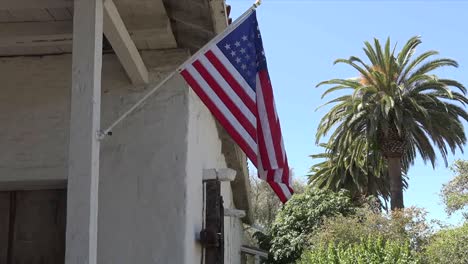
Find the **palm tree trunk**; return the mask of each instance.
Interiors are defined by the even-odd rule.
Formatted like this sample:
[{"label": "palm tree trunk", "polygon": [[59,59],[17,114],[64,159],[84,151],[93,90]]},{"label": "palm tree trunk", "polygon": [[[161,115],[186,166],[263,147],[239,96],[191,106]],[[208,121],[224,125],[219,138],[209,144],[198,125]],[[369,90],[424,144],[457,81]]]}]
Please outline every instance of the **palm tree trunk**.
[{"label": "palm tree trunk", "polygon": [[388,157],[388,165],[390,180],[391,202],[391,210],[399,209],[404,209],[403,194],[403,187],[401,167],[401,157]]}]

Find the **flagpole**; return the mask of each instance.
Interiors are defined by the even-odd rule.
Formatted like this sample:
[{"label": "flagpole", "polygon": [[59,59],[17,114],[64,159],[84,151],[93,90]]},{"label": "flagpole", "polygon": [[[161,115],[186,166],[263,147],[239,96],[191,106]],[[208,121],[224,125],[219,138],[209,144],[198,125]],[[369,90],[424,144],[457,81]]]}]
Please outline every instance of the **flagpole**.
[{"label": "flagpole", "polygon": [[180,73],[187,64],[192,63],[194,58],[201,53],[206,52],[207,47],[208,47],[213,43],[219,40],[223,37],[230,33],[240,23],[244,21],[246,17],[252,13],[257,7],[261,5],[261,0],[257,0],[251,7],[240,16],[221,33],[216,36],[207,43],[194,54],[168,75],[153,88],[149,91],[139,100],[130,108],[112,123],[107,129],[98,131],[98,136],[99,140],[103,139],[107,136],[112,136],[112,129],[116,126],[136,109],[143,103],[152,95],[162,86],[173,77],[176,73]]}]

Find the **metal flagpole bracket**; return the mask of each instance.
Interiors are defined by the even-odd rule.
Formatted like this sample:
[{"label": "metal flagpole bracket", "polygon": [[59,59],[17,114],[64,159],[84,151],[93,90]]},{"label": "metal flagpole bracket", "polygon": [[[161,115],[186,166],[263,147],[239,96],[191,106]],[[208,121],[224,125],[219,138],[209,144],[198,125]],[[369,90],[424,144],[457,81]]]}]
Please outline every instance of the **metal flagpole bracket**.
[{"label": "metal flagpole bracket", "polygon": [[107,132],[103,130],[99,130],[98,132],[97,130],[97,137],[99,141],[101,141],[108,136],[112,136],[113,132],[112,134],[112,131],[107,131]]}]

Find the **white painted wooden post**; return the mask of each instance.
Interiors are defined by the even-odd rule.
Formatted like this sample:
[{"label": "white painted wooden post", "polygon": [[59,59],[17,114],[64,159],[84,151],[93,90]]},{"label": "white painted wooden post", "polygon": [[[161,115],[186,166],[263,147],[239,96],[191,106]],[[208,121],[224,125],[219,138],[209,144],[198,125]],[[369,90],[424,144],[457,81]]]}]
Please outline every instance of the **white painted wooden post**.
[{"label": "white painted wooden post", "polygon": [[71,105],[70,128],[69,165],[67,207],[66,254],[65,264],[97,264],[97,239],[99,164],[99,157],[100,145],[98,139],[98,131],[100,127],[102,49],[103,33],[103,0],[74,0],[72,75]]}]

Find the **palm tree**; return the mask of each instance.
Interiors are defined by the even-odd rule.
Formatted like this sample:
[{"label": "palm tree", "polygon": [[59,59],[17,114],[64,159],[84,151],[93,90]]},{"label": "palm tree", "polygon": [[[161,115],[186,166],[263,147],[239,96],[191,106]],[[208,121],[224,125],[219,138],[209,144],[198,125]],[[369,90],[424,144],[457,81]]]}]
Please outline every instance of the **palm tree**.
[{"label": "palm tree", "polygon": [[[311,167],[309,176],[309,183],[313,186],[323,189],[328,189],[336,191],[343,189],[350,191],[352,198],[358,200],[364,197],[372,196],[383,199],[380,204],[385,208],[384,204],[388,202],[390,194],[388,168],[382,156],[378,151],[375,151],[371,145],[367,143],[366,138],[362,137],[354,142],[347,148],[344,153],[331,153],[331,146],[328,144],[320,144],[326,152],[313,155],[310,156],[314,159],[318,159],[320,161]],[[406,174],[403,175],[403,187],[407,188]],[[357,157],[352,155],[357,153]],[[357,149],[357,151],[348,151]]]},{"label": "palm tree", "polygon": [[[442,67],[458,67],[457,62],[451,59],[443,58],[432,59],[439,52],[427,51],[414,58],[415,49],[421,42],[420,37],[412,37],[395,57],[395,48],[390,49],[390,39],[387,40],[383,49],[378,39],[374,39],[374,46],[366,41],[364,49],[368,62],[353,56],[348,59],[337,59],[335,63],[342,63],[352,66],[361,76],[353,79],[334,79],[322,82],[317,85],[334,85],[324,92],[323,96],[338,90],[350,89],[351,93],[340,96],[328,102],[334,105],[320,122],[316,138],[317,142],[330,131],[330,141],[331,153],[335,154],[347,149],[351,142],[364,135],[368,141],[375,145],[378,152],[386,159],[390,179],[391,209],[404,208],[403,191],[402,168],[411,165],[418,152],[424,161],[430,161],[435,167],[436,155],[434,147],[440,152],[446,164],[449,151],[453,152],[467,141],[460,118],[468,120],[468,115],[464,108],[468,100],[465,96],[466,90],[462,84],[454,80],[439,78],[431,72]],[[360,150],[350,149],[352,153]]]}]

